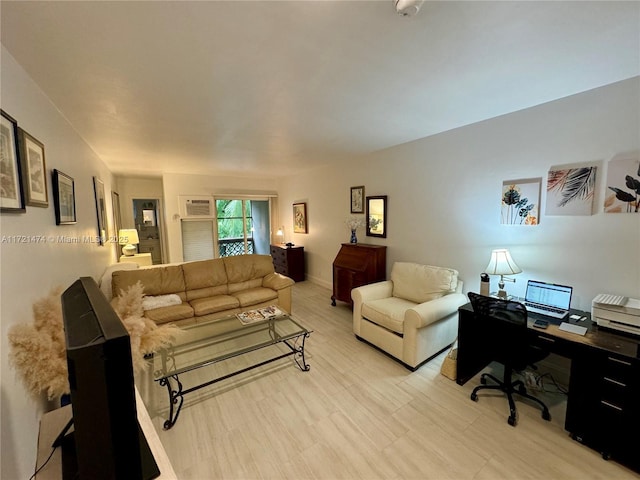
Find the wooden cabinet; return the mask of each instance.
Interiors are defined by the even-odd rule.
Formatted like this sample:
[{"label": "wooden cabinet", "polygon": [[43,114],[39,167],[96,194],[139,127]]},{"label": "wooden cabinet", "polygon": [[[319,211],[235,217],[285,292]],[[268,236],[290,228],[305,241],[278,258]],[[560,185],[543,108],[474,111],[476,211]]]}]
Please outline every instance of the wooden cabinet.
[{"label": "wooden cabinet", "polygon": [[333,286],[332,305],[336,306],[336,299],[352,305],[351,290],[359,286],[380,281],[386,280],[386,246],[373,245],[356,243],[343,243],[333,263]]},{"label": "wooden cabinet", "polygon": [[298,282],[305,280],[304,257],[304,246],[293,246],[289,247],[277,245],[271,245],[270,250],[276,272],[289,277]]}]

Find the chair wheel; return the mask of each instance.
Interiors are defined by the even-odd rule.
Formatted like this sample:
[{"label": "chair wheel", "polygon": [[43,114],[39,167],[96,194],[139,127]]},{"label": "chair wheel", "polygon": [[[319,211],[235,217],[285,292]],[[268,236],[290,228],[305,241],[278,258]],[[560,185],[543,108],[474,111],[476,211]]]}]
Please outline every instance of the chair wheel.
[{"label": "chair wheel", "polygon": [[478,399],[478,398],[477,394],[473,393],[471,393],[470,397],[472,401],[477,401]]},{"label": "chair wheel", "polygon": [[512,426],[515,426],[516,424],[516,420],[515,416],[509,416],[508,419],[508,424]]},{"label": "chair wheel", "polygon": [[547,421],[549,421],[551,420],[551,416],[549,411],[543,411],[542,414],[542,418]]}]

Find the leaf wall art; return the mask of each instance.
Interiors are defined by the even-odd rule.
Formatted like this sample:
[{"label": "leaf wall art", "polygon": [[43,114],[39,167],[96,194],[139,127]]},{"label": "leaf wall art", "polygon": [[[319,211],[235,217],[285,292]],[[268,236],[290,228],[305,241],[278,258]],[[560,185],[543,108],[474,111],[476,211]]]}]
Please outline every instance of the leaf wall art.
[{"label": "leaf wall art", "polygon": [[501,211],[501,224],[518,225],[537,225],[539,222],[539,211],[541,179],[516,180],[512,180],[503,182],[502,190]]},{"label": "leaf wall art", "polygon": [[591,215],[593,211],[593,203],[596,185],[596,175],[597,167],[592,166],[588,167],[572,168],[554,170],[550,170],[548,174],[547,183],[546,215]]},{"label": "leaf wall art", "polygon": [[607,172],[607,191],[605,197],[604,209],[605,213],[638,213],[640,209],[640,155],[621,158],[615,157],[609,161]]}]

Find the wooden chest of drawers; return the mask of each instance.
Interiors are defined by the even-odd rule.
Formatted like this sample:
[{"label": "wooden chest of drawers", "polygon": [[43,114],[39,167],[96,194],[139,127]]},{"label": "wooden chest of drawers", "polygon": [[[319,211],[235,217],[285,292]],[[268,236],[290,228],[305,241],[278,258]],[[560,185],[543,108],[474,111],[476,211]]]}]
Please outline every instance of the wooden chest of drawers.
[{"label": "wooden chest of drawers", "polygon": [[277,245],[271,245],[270,250],[276,272],[289,277],[297,282],[305,280],[304,257],[304,246],[295,246],[289,247]]}]

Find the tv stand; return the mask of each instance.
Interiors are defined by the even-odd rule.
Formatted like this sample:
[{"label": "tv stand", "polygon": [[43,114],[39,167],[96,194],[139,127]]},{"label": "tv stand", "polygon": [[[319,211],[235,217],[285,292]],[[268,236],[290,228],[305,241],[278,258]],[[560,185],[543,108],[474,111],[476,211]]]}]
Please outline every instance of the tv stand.
[{"label": "tv stand", "polygon": [[[38,442],[36,466],[39,467],[44,463],[51,452],[53,442],[60,433],[70,422],[72,414],[71,405],[63,407],[44,414],[41,419]],[[136,389],[136,405],[140,427],[144,433],[160,471],[159,480],[178,480],[175,472],[155,430],[146,408],[139,394]],[[47,464],[34,478],[38,480],[62,480],[62,459],[61,448],[58,447]]]}]

